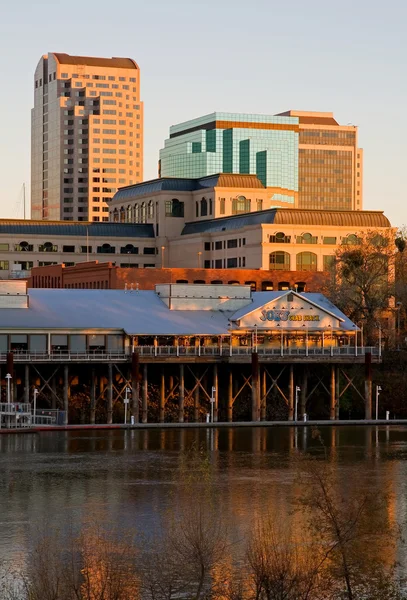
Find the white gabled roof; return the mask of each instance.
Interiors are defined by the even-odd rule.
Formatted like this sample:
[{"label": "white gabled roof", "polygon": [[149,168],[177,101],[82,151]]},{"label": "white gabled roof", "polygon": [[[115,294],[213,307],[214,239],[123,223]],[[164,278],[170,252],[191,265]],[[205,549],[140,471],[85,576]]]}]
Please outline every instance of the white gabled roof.
[{"label": "white gabled roof", "polygon": [[276,301],[286,296],[291,293],[298,298],[304,300],[315,307],[340,321],[343,328],[349,330],[353,330],[358,329],[353,322],[349,319],[327,298],[323,294],[315,293],[299,293],[292,290],[283,292],[279,291],[261,292],[252,292],[253,301],[249,306],[241,308],[232,315],[231,321],[236,321],[241,319],[271,302]]}]

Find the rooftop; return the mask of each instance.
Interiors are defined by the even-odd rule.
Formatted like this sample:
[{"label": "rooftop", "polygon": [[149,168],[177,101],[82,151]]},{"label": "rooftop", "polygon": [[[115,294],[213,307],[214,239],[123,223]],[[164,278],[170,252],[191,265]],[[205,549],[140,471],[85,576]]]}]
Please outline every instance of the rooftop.
[{"label": "rooftop", "polygon": [[64,53],[53,53],[54,56],[60,64],[79,65],[83,65],[97,67],[112,68],[135,69],[139,69],[138,65],[133,59],[116,57],[108,58],[91,57],[81,56],[74,56]]},{"label": "rooftop", "polygon": [[372,227],[373,228],[380,227],[387,228],[392,226],[382,211],[330,211],[304,210],[288,208],[275,208],[267,210],[202,221],[186,223],[182,231],[182,235],[201,233],[218,232],[239,229],[243,227],[262,224],[282,224],[324,226]]},{"label": "rooftop", "polygon": [[295,117],[299,118],[299,123],[302,124],[328,125],[331,126],[339,126],[339,123],[335,119],[332,112],[320,112],[304,111],[290,110],[278,114],[278,116],[286,116]]},{"label": "rooftop", "polygon": [[51,221],[32,220],[0,219],[0,234],[21,235],[32,235],[53,236],[57,235],[66,236],[73,236],[86,238],[86,236],[103,238],[107,237],[130,238],[140,237],[143,238],[154,238],[154,232],[153,225],[149,224],[142,224],[83,222]]},{"label": "rooftop", "polygon": [[265,189],[265,187],[256,175],[246,174],[230,174],[225,173],[212,175],[197,179],[177,178],[164,177],[120,188],[113,197],[113,201],[125,201],[132,198],[144,195],[149,195],[161,191],[166,191],[185,192],[216,187],[232,188],[259,189]]}]

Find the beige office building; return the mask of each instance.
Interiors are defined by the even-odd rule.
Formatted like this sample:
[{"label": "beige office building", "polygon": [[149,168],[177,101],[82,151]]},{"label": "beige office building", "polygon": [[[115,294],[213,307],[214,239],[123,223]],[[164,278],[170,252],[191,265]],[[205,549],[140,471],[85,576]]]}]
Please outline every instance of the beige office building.
[{"label": "beige office building", "polygon": [[352,124],[340,125],[336,120],[332,112],[311,112],[291,110],[278,115],[297,118],[299,122],[298,196],[298,207],[305,209],[330,210],[363,210],[363,150],[358,147],[358,127]]},{"label": "beige office building", "polygon": [[41,58],[35,71],[34,86],[34,106],[32,113],[31,218],[43,220],[89,221],[101,222],[110,220],[107,201],[111,199],[118,188],[141,182],[143,178],[143,105],[140,99],[140,71],[136,62],[128,58],[100,58],[72,56],[60,53],[51,53]]}]

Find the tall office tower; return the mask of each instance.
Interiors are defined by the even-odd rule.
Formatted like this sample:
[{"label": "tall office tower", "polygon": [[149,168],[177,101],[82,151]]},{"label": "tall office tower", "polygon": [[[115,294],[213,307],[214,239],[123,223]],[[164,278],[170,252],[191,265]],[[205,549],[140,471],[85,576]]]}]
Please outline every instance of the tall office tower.
[{"label": "tall office tower", "polygon": [[363,190],[363,150],[358,147],[358,130],[356,126],[352,125],[343,126],[338,124],[331,112],[307,112],[290,110],[278,116],[295,117],[299,119],[299,207],[307,209],[350,210],[362,210],[363,204],[362,194]]},{"label": "tall office tower", "polygon": [[160,152],[160,160],[159,173],[161,177],[199,178],[218,173],[241,174],[256,174],[263,184],[269,188],[274,188],[272,199],[286,201],[296,205],[298,190],[298,153],[299,121],[297,117],[223,113],[216,112],[170,127],[170,138],[165,141],[165,146]]},{"label": "tall office tower", "polygon": [[33,219],[53,220],[108,221],[108,208],[107,203],[119,187],[141,182],[143,178],[143,105],[140,99],[140,70],[134,60],[126,58],[101,58],[72,56],[60,53],[51,53],[41,58],[35,72],[34,106],[32,114],[31,215]]}]

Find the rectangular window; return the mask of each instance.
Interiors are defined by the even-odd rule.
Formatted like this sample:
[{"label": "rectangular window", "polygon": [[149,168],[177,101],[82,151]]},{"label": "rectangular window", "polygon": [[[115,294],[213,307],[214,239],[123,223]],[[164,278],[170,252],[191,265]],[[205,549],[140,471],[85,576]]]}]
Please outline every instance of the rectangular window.
[{"label": "rectangular window", "polygon": [[210,242],[205,242],[204,247],[205,251],[210,251],[211,247],[211,246]]},{"label": "rectangular window", "polygon": [[238,243],[237,240],[238,239],[232,239],[227,241],[227,248],[237,248]]},{"label": "rectangular window", "polygon": [[7,243],[0,243],[0,251],[8,251],[9,249],[9,244]]},{"label": "rectangular window", "polygon": [[155,247],[144,247],[143,253],[146,255],[152,255],[156,253],[156,251]]},{"label": "rectangular window", "polygon": [[215,244],[215,250],[221,250],[222,248],[222,241],[216,241]]},{"label": "rectangular window", "polygon": [[0,270],[8,270],[9,268],[9,261],[0,261]]},{"label": "rectangular window", "polygon": [[237,268],[238,264],[237,258],[228,258],[227,261],[227,268]]},{"label": "rectangular window", "polygon": [[222,268],[222,259],[216,259],[215,262],[215,268],[220,269]]},{"label": "rectangular window", "polygon": [[331,244],[333,245],[337,243],[337,238],[335,237],[324,237],[323,240],[323,244]]},{"label": "rectangular window", "polygon": [[335,256],[333,255],[324,255],[323,258],[323,269],[324,271],[328,271],[332,268],[335,263]]},{"label": "rectangular window", "polygon": [[225,214],[225,198],[221,198],[220,201],[220,214],[223,215]]},{"label": "rectangular window", "polygon": [[75,246],[73,245],[63,245],[63,252],[75,252]]},{"label": "rectangular window", "polygon": [[205,260],[204,263],[204,267],[205,269],[209,269],[210,267],[210,260]]}]

